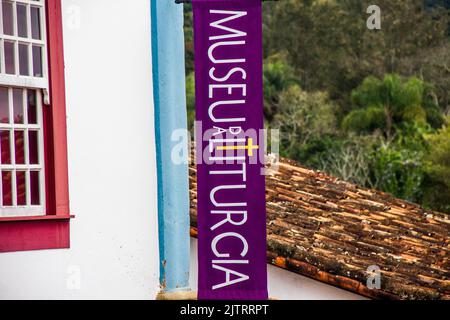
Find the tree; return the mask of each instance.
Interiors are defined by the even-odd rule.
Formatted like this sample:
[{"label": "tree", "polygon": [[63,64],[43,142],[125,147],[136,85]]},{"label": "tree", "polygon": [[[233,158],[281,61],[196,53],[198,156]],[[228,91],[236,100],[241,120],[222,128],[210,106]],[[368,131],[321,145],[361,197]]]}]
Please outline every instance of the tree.
[{"label": "tree", "polygon": [[427,116],[429,116],[428,122],[434,127],[438,129],[444,124],[442,114],[450,115],[450,44],[450,40],[437,47],[432,47],[422,50],[413,56],[401,58],[399,63],[404,76],[412,76],[416,75],[425,81],[433,84],[434,90],[430,92],[430,100],[433,101],[433,112],[428,112]]},{"label": "tree", "polygon": [[428,172],[434,179],[439,180],[446,184],[450,189],[450,126],[444,127],[435,134],[428,137],[429,147],[429,153],[427,157],[429,166],[427,170]]},{"label": "tree", "polygon": [[329,149],[327,153],[320,156],[320,170],[339,178],[349,182],[354,183],[360,186],[374,188],[376,187],[371,174],[371,152],[378,139],[378,135],[360,137],[356,136],[350,137],[341,143],[336,144]]},{"label": "tree", "polygon": [[296,77],[294,76],[292,67],[287,63],[283,57],[279,56],[275,56],[267,59],[264,64],[263,74],[264,92],[264,114],[267,121],[271,122],[279,111],[279,102],[281,93],[291,85],[297,83]]},{"label": "tree", "polygon": [[[437,130],[445,124],[445,116],[450,114],[450,22],[449,0],[379,0],[376,4],[381,8],[382,30],[369,30],[366,25],[368,6],[374,3],[367,0],[285,0],[276,2],[264,2],[263,22],[264,80],[264,112],[267,127],[281,129],[281,155],[298,161],[310,168],[325,171],[337,177],[363,186],[388,192],[395,196],[423,204],[432,209],[450,212],[450,192],[448,173],[448,129]],[[187,98],[189,125],[194,121],[194,50],[191,5],[185,5],[185,19]]]},{"label": "tree", "polygon": [[[348,94],[365,78],[370,75],[380,77],[388,73],[397,73],[403,76],[411,76],[410,71],[413,67],[414,74],[420,76],[418,68],[427,69],[424,80],[434,82],[429,77],[438,72],[430,59],[409,65],[405,69],[404,61],[413,59],[417,62],[417,57],[423,56],[425,52],[432,54],[444,45],[449,42],[448,33],[449,18],[448,9],[437,6],[433,7],[426,7],[423,0],[380,0],[376,3],[382,10],[382,29],[377,31],[366,28],[366,8],[373,3],[367,0],[284,0],[277,2],[269,2],[265,4],[264,26],[265,37],[264,52],[266,57],[281,52],[285,53],[289,62],[300,77],[300,85],[307,91],[321,90],[328,91],[331,99],[338,101],[344,111],[348,104]],[[447,50],[447,56],[443,56],[448,62],[449,56]],[[444,89],[439,93],[448,94]]]},{"label": "tree", "polygon": [[192,5],[187,3],[183,5],[184,7],[184,27],[185,49],[185,55],[186,75],[188,75],[194,71],[194,43],[193,22],[193,18]]},{"label": "tree", "polygon": [[427,177],[425,189],[424,203],[428,206],[437,210],[450,213],[450,125],[447,125],[440,130],[435,134],[429,135],[427,140],[429,145],[426,159],[426,169]]},{"label": "tree", "polygon": [[191,72],[186,78],[186,97],[187,111],[188,125],[188,129],[192,129],[195,121],[195,77],[193,72]]},{"label": "tree", "polygon": [[312,139],[334,134],[336,131],[335,104],[331,103],[326,93],[320,92],[309,93],[303,90],[297,85],[292,85],[281,93],[279,100],[279,111],[273,121],[273,126],[280,129],[281,133],[281,145],[285,152],[292,155],[296,154],[297,149],[304,145],[308,144]]},{"label": "tree", "polygon": [[360,86],[352,92],[352,102],[357,108],[349,113],[343,120],[343,128],[348,131],[363,132],[372,132],[377,129],[382,130],[389,141],[392,137],[395,127],[403,122],[414,123],[414,122],[423,124],[427,123],[427,115],[426,106],[430,107],[430,105],[425,103],[427,97],[426,93],[429,88],[427,84],[420,80],[414,77],[404,82],[398,75],[386,75],[382,80],[372,77],[366,78]]},{"label": "tree", "polygon": [[425,174],[423,166],[424,148],[419,138],[410,136],[400,133],[398,138],[394,141],[385,141],[375,146],[373,152],[370,157],[370,165],[372,177],[373,188],[389,193],[393,196],[415,202],[420,202],[422,195],[422,186]]}]

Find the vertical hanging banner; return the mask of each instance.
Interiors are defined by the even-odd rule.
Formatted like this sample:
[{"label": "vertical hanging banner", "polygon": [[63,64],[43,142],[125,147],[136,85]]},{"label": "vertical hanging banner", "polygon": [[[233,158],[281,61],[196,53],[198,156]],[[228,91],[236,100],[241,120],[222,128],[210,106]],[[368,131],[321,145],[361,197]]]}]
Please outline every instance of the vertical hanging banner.
[{"label": "vertical hanging banner", "polygon": [[193,0],[194,24],[196,91],[196,159],[197,165],[198,253],[199,270],[198,299],[264,300],[268,298],[267,287],[265,187],[264,162],[262,52],[262,13],[261,0]]}]

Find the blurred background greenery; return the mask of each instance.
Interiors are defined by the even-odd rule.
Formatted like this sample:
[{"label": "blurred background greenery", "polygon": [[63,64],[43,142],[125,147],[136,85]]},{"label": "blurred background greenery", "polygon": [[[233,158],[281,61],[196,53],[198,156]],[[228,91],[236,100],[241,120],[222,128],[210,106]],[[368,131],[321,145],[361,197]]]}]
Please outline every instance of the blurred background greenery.
[{"label": "blurred background greenery", "polygon": [[[295,160],[312,169],[324,171],[332,175],[368,188],[381,190],[403,199],[420,204],[427,208],[450,213],[450,0],[377,0],[376,4],[381,8],[382,30],[369,30],[366,25],[368,6],[375,3],[362,0],[281,0],[277,2],[265,2],[263,15],[264,45],[264,110],[266,127],[280,129],[281,140],[280,151],[282,156]],[[185,5],[186,67],[189,126],[192,126],[195,118],[194,52],[191,5]]]}]

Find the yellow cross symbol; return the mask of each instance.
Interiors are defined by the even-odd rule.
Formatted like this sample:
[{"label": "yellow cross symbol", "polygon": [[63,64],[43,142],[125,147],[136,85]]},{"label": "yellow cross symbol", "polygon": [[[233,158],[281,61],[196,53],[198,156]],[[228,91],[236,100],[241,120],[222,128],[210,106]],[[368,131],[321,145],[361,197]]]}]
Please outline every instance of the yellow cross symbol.
[{"label": "yellow cross symbol", "polygon": [[248,156],[253,156],[253,150],[255,150],[259,149],[259,146],[257,145],[253,145],[253,139],[251,138],[248,139],[248,144],[243,146],[218,146],[217,149],[220,150],[248,150]]}]

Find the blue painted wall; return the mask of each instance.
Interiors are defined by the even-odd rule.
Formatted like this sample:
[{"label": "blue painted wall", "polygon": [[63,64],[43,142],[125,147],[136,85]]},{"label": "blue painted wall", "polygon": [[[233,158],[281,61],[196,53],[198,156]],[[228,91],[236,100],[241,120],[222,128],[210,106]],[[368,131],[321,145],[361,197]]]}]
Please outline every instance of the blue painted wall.
[{"label": "blue painted wall", "polygon": [[189,232],[189,199],[188,168],[187,164],[177,165],[171,161],[171,154],[172,148],[177,142],[171,141],[172,131],[179,129],[186,129],[187,124],[185,86],[184,38],[183,29],[183,6],[175,4],[173,0],[151,0],[152,20],[153,87],[154,91],[157,165],[158,183],[158,206],[161,270],[160,279],[164,293],[189,289],[189,245],[190,241]]}]

